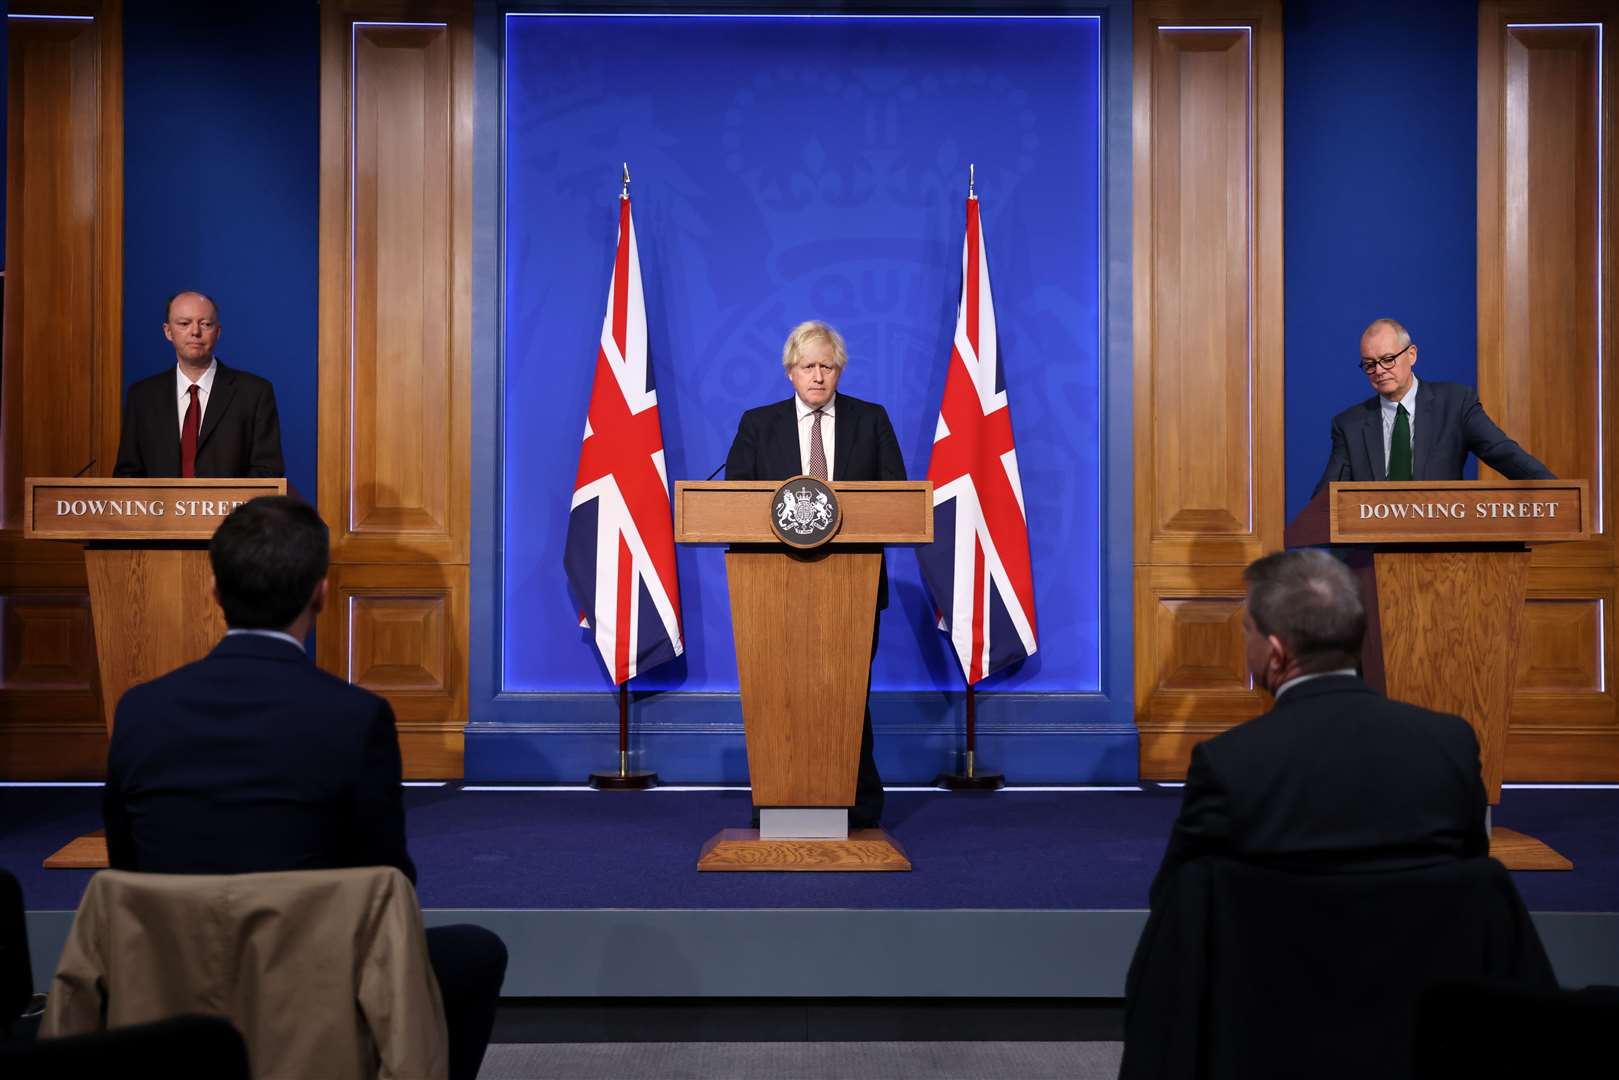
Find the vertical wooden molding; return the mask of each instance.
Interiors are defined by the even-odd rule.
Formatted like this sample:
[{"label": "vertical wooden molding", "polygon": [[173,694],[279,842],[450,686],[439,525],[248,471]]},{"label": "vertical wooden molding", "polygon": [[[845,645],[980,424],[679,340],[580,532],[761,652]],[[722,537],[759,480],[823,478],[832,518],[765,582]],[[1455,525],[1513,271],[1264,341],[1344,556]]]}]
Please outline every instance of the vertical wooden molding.
[{"label": "vertical wooden molding", "polygon": [[96,778],[105,772],[105,741],[81,547],[21,540],[22,479],[29,475],[111,474],[117,447],[121,390],[123,263],[123,93],[121,0],[30,0],[11,4],[13,15],[78,16],[71,20],[14,19],[9,22],[6,272],[4,362],[0,369],[0,602],[5,640],[0,672],[0,776],[19,778]]},{"label": "vertical wooden molding", "polygon": [[318,624],[319,659],[323,667],[389,698],[398,719],[407,776],[459,777],[467,709],[470,516],[471,189],[473,74],[470,0],[405,3],[354,0],[322,6],[319,386],[319,506],[332,532],[332,600]]},{"label": "vertical wooden molding", "polygon": [[1135,624],[1136,700],[1143,777],[1166,778],[1183,774],[1193,744],[1259,712],[1263,705],[1245,670],[1240,626],[1241,570],[1250,560],[1281,546],[1284,521],[1282,274],[1282,29],[1280,0],[1143,0],[1134,7],[1134,240]]},{"label": "vertical wooden molding", "polygon": [[1599,499],[1598,534],[1588,543],[1548,545],[1534,552],[1519,664],[1519,682],[1509,721],[1505,775],[1508,780],[1619,780],[1619,718],[1608,681],[1615,661],[1613,615],[1619,551],[1614,514],[1613,390],[1614,206],[1613,129],[1616,18],[1611,4],[1549,0],[1485,0],[1479,7],[1478,102],[1478,375],[1480,396],[1503,427],[1560,476],[1589,478]]}]

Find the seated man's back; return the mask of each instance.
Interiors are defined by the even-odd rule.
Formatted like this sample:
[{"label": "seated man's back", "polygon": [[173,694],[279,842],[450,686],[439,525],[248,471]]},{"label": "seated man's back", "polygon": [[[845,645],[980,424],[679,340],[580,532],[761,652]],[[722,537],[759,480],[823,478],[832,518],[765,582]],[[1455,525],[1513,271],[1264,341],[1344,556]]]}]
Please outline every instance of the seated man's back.
[{"label": "seated man's back", "polygon": [[290,640],[240,631],[227,637],[208,657],[128,692],[118,705],[109,756],[105,806],[110,862],[116,868],[153,872],[224,873],[393,865],[414,881],[416,871],[406,851],[400,791],[401,766],[393,714],[386,701],[320,670]]}]

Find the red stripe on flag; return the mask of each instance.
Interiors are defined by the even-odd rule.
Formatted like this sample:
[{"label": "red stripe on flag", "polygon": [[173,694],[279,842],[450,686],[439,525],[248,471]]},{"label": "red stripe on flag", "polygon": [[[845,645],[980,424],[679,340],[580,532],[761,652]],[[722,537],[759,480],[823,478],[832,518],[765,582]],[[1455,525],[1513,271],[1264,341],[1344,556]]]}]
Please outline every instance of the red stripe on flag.
[{"label": "red stripe on flag", "polygon": [[631,553],[626,539],[621,532],[619,536],[617,602],[615,640],[615,684],[625,683],[629,677],[631,605],[635,594]]}]

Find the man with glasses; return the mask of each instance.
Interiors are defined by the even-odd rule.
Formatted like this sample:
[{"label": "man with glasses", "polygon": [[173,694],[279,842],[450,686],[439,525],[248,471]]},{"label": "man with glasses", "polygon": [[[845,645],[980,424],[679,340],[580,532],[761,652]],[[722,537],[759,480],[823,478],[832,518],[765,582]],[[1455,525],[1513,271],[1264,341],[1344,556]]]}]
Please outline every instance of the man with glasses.
[{"label": "man with glasses", "polygon": [[1473,387],[1455,382],[1419,382],[1414,373],[1418,350],[1406,329],[1392,318],[1378,318],[1367,327],[1360,340],[1360,365],[1376,395],[1336,416],[1332,423],[1332,447],[1329,461],[1315,489],[1317,494],[1332,481],[1459,480],[1469,451],[1509,479],[1556,479],[1553,473],[1500,430],[1484,410]]}]

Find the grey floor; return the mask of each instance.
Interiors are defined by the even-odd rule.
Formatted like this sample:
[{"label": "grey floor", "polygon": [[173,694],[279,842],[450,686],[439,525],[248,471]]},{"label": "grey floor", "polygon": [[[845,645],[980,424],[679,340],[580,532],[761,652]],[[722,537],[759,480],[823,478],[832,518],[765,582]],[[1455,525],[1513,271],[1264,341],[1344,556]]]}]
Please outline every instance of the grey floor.
[{"label": "grey floor", "polygon": [[1111,1042],[930,1042],[602,1043],[493,1044],[488,1051],[478,1080],[828,1080],[1097,1080],[1114,1080],[1118,1072],[1123,1043]]}]

